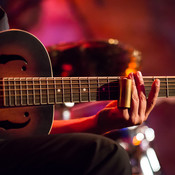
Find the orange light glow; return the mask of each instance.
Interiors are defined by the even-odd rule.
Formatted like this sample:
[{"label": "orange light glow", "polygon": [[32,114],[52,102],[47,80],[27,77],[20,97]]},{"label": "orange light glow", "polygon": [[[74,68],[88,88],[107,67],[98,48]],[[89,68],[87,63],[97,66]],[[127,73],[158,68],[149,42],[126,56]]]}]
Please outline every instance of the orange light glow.
[{"label": "orange light glow", "polygon": [[136,69],[131,68],[127,68],[125,71],[126,76],[130,74],[131,72],[136,73]]},{"label": "orange light glow", "polygon": [[137,140],[136,136],[134,136],[132,141],[133,145],[137,146],[141,144],[141,141]]}]

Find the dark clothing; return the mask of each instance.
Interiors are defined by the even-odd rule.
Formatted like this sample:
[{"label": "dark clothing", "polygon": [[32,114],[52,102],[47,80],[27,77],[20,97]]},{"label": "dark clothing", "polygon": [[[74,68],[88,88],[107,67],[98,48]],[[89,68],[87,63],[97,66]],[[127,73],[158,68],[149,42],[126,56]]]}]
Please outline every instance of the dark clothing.
[{"label": "dark clothing", "polygon": [[112,140],[99,135],[78,133],[74,133],[72,134],[62,134],[28,138],[24,138],[4,141],[0,143],[0,174],[5,175],[17,174],[18,175],[40,175],[50,175],[54,174],[65,175],[131,175],[131,168],[129,162],[128,156],[124,149],[119,146]]},{"label": "dark clothing", "polygon": [[[49,175],[55,174],[64,175],[129,175],[131,174],[131,169],[128,156],[125,150],[114,141],[105,137],[93,134],[81,133],[73,133],[71,134],[63,134],[40,136],[36,136],[23,138],[19,138],[0,141],[0,175]],[[4,11],[0,7],[0,30],[4,30],[8,29],[7,17]]]},{"label": "dark clothing", "polygon": [[0,7],[0,31],[6,30],[9,29],[8,21],[7,16],[3,9]]}]

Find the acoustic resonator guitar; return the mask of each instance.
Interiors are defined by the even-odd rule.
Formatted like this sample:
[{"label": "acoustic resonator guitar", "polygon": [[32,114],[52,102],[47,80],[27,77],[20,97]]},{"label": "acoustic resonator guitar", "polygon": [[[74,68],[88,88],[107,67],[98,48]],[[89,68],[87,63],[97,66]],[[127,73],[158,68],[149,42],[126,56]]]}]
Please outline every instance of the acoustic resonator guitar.
[{"label": "acoustic resonator guitar", "polygon": [[[123,89],[121,77],[53,77],[50,59],[47,51],[41,42],[36,37],[29,33],[21,30],[8,30],[0,33],[0,111],[0,139],[33,135],[48,134],[52,125],[54,108],[54,104],[61,104],[67,102],[72,102],[76,103],[83,102],[89,102],[103,100],[120,100],[122,106],[124,102],[124,107],[129,107],[130,95],[130,83],[127,79],[124,83],[128,84],[126,89]],[[161,82],[159,97],[167,97],[175,95],[175,77],[171,76],[158,76],[154,77],[148,76],[144,78],[146,94],[147,96],[149,92],[152,84],[155,78],[159,78]]]}]

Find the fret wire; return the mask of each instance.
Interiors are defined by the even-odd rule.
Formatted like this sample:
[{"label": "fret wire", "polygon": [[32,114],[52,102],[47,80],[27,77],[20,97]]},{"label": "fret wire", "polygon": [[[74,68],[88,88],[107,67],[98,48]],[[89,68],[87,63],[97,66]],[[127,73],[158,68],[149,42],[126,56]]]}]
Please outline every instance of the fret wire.
[{"label": "fret wire", "polygon": [[69,82],[70,80],[70,93],[71,97],[70,95],[71,99],[70,101],[73,102],[73,98],[72,89],[72,79],[70,78]]},{"label": "fret wire", "polygon": [[99,76],[97,79],[97,86],[99,90],[98,93],[98,100],[100,100],[100,90],[99,86],[100,88],[99,83]]},{"label": "fret wire", "polygon": [[64,89],[64,82],[63,78],[61,79],[62,83],[62,98],[63,104],[65,102],[65,98]]},{"label": "fret wire", "polygon": [[[1,92],[3,92],[2,97],[3,98],[4,96],[4,105],[7,106],[8,106],[9,103],[7,102],[9,102],[7,98],[9,97],[7,97],[8,91],[6,91],[6,86],[7,88],[9,87],[5,84],[8,82],[4,81],[3,84],[2,90],[4,86],[4,91]],[[5,79],[4,78],[4,80],[5,80]]]},{"label": "fret wire", "polygon": [[168,83],[168,78],[166,76],[166,97],[170,97],[169,96]]},{"label": "fret wire", "polygon": [[47,88],[46,87],[47,91],[46,89],[47,93],[47,102],[49,105],[50,100],[49,102],[49,91],[48,87],[49,89],[48,84],[48,78],[46,78],[46,82],[47,86],[46,84]]},{"label": "fret wire", "polygon": [[[9,89],[8,87],[9,95],[9,106],[11,106],[11,97],[10,99],[11,95],[10,85],[9,87],[10,84],[10,81],[8,81],[8,83]],[[9,79],[8,78],[8,80],[9,80]]]},{"label": "fret wire", "polygon": [[20,88],[21,100],[21,106],[22,104],[22,84],[21,80],[22,78],[19,79],[20,83]]},{"label": "fret wire", "polygon": [[41,86],[42,82],[41,84],[41,78],[39,78],[39,83],[40,91],[39,89],[40,93],[40,103],[43,104],[42,89],[42,84]]},{"label": "fret wire", "polygon": [[14,78],[14,85],[15,97],[15,105],[17,105],[17,100],[16,87],[16,82]]},{"label": "fret wire", "polygon": [[35,91],[35,84],[34,86],[35,81],[33,77],[32,81],[33,83],[33,95],[34,99],[33,97],[34,104],[36,104],[36,100]]},{"label": "fret wire", "polygon": [[25,78],[21,78],[24,80],[21,82],[25,82],[24,84],[22,83],[22,93],[24,94],[23,97],[24,97],[22,102],[24,102],[23,105],[26,105],[27,103],[27,98],[26,97],[27,93],[26,86],[26,79]]},{"label": "fret wire", "polygon": [[91,96],[90,83],[90,79],[88,77],[88,89],[89,93],[88,96],[90,102],[91,100]]},{"label": "fret wire", "polygon": [[26,78],[26,83],[27,95],[27,105],[29,105],[29,97],[28,99],[29,95],[29,93],[28,90],[29,92],[28,86],[28,82]]},{"label": "fret wire", "polygon": [[107,77],[108,89],[108,95],[109,101],[111,99],[110,94],[110,83],[109,85],[110,81],[109,83],[109,77]]},{"label": "fret wire", "polygon": [[[40,90],[38,86],[40,86],[39,82],[39,78],[37,76],[34,80],[34,85],[35,87],[34,91],[35,89],[35,101],[36,99],[35,103],[38,105],[42,104],[41,103],[40,92]],[[38,99],[38,97],[39,97],[39,98]]]},{"label": "fret wire", "polygon": [[40,90],[42,90],[42,96],[44,96],[43,100],[43,104],[47,104],[48,99],[44,97],[47,96],[47,87],[46,78],[45,77],[41,77],[43,78],[41,79],[43,83],[41,85],[44,87]]},{"label": "fret wire", "polygon": [[55,104],[57,101],[57,91],[56,84],[56,80],[55,79],[57,78],[54,78],[54,82],[55,92]]},{"label": "fret wire", "polygon": [[11,103],[10,94],[11,96],[10,89],[10,83],[11,82],[7,81],[8,85],[9,89],[8,87],[9,100],[9,107]]},{"label": "fret wire", "polygon": [[81,92],[82,94],[81,89],[81,79],[79,77],[79,83],[80,95],[80,102],[82,102],[82,95]]},{"label": "fret wire", "polygon": [[[56,103],[59,104],[63,101],[63,92],[62,85],[62,80],[57,78],[55,79],[56,85],[55,83],[56,91]],[[61,82],[61,83],[57,83],[57,81]],[[61,94],[61,95],[60,96],[60,94]]]},{"label": "fret wire", "polygon": [[9,93],[9,86],[8,87],[7,85],[9,85],[9,83],[7,80],[6,83],[7,90],[7,94],[6,98],[7,96],[6,100],[8,103],[9,106],[10,104],[10,100],[8,96],[10,96]]}]

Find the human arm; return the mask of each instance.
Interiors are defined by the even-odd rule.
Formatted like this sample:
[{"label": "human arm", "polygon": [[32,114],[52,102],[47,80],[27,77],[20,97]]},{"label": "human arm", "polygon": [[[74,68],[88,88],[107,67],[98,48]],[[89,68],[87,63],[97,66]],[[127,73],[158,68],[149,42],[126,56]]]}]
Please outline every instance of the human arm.
[{"label": "human arm", "polygon": [[78,119],[66,120],[68,121],[62,120],[54,121],[51,132],[51,134],[58,133],[62,133],[83,132],[88,132],[102,134],[108,131],[116,129],[120,129],[126,127],[142,124],[148,117],[148,116],[154,107],[156,103],[156,99],[157,99],[160,87],[160,81],[157,79],[153,82],[151,90],[149,94],[148,99],[146,98],[145,93],[144,84],[142,76],[140,72],[138,72],[135,74],[131,73],[127,78],[132,79],[132,87],[131,104],[131,108],[127,109],[119,108],[117,106],[117,101],[113,101],[95,115],[89,117],[85,117]]}]

